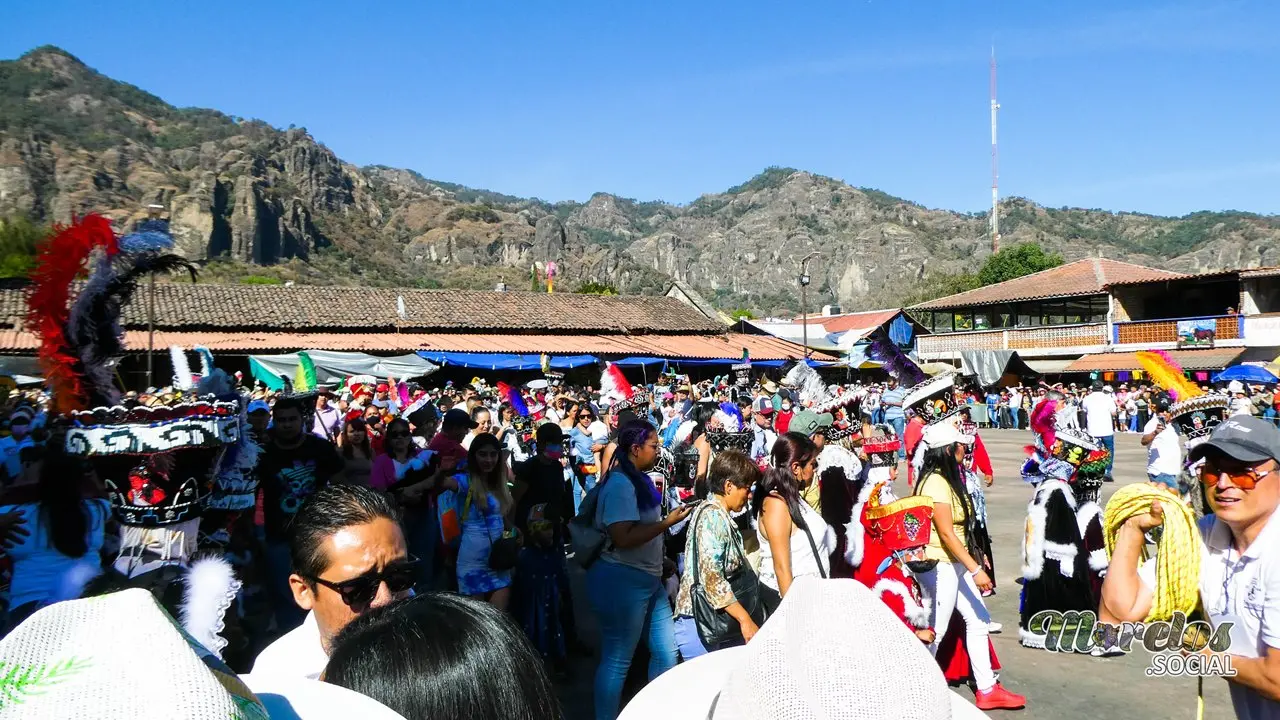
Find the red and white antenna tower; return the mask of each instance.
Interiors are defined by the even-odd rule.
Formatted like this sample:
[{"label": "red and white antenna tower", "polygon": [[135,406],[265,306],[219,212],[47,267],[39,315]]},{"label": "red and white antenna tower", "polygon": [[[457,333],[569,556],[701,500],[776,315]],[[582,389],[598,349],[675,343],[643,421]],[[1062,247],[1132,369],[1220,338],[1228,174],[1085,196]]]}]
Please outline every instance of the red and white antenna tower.
[{"label": "red and white antenna tower", "polygon": [[993,254],[999,251],[1000,232],[999,228],[998,157],[997,130],[997,117],[1000,106],[997,101],[996,88],[996,59],[993,45],[990,62],[990,85],[991,131],[992,201],[990,224]]}]

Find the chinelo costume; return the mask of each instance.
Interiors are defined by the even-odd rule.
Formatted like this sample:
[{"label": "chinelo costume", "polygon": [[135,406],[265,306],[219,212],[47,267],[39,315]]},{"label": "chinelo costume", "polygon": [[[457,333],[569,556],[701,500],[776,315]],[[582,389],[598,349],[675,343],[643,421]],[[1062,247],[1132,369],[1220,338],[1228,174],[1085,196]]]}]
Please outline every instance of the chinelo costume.
[{"label": "chinelo costume", "polygon": [[1103,534],[1102,510],[1097,501],[1110,454],[1096,440],[1073,427],[1059,427],[1056,421],[1062,396],[1050,392],[1032,411],[1030,421],[1035,440],[1022,470],[1023,478],[1035,487],[1028,509],[1022,552],[1022,587],[1019,639],[1023,646],[1044,648],[1044,635],[1030,632],[1030,620],[1043,610],[1071,611],[1097,610],[1099,604],[1101,587],[1108,563]]},{"label": "chinelo costume", "polygon": [[[1209,393],[1175,403],[1168,409],[1172,422],[1184,439],[1185,450],[1189,454],[1192,449],[1207,440],[1217,425],[1227,418],[1231,399],[1221,394]],[[1184,464],[1183,471],[1179,479],[1180,491],[1185,501],[1189,502],[1199,517],[1209,513],[1203,491],[1204,487],[1198,478],[1198,466],[1203,460],[1193,463],[1188,460]]]},{"label": "chinelo costume", "polygon": [[[219,656],[225,647],[224,620],[240,586],[230,565],[219,556],[196,560],[202,512],[208,507],[229,511],[251,508],[257,483],[244,470],[256,460],[256,451],[240,444],[246,437],[243,401],[224,372],[212,370],[196,385],[183,357],[175,382],[181,389],[155,399],[151,406],[125,406],[115,385],[114,367],[125,351],[121,315],[141,279],[152,273],[195,269],[186,260],[166,252],[173,242],[162,222],[147,223],[135,234],[118,239],[106,219],[92,214],[56,232],[38,252],[28,303],[28,326],[40,339],[39,359],[52,394],[50,410],[55,438],[68,455],[86,460],[103,483],[121,529],[120,552],[108,572],[88,583],[87,594],[99,594],[127,588],[142,588],[151,592],[203,646]],[[74,280],[88,262],[93,270],[72,299]]]}]

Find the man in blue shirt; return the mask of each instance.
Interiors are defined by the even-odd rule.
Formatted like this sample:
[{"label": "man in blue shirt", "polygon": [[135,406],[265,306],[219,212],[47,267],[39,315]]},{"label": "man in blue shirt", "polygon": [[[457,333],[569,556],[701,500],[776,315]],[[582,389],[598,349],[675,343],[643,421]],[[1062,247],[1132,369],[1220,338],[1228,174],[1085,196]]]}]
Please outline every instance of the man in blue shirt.
[{"label": "man in blue shirt", "polygon": [[[881,405],[883,409],[885,421],[892,426],[898,438],[903,437],[905,426],[905,416],[903,405],[906,393],[905,389],[899,387],[897,380],[891,377],[888,381],[887,388],[881,395]],[[900,460],[906,457],[905,447],[900,445],[898,452]]]}]

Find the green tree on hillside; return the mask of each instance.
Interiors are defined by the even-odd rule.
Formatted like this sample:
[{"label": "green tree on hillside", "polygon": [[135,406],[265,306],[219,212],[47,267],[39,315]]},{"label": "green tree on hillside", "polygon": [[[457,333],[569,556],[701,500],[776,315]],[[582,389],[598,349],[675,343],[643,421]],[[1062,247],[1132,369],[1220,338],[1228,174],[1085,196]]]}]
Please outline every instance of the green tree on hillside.
[{"label": "green tree on hillside", "polygon": [[38,243],[43,239],[47,232],[47,228],[33,223],[27,217],[0,218],[0,278],[26,277],[33,266]]},{"label": "green tree on hillside", "polygon": [[611,296],[620,294],[616,287],[609,284],[592,281],[587,281],[580,284],[574,292],[577,294],[589,294]]},{"label": "green tree on hillside", "polygon": [[1064,259],[1060,254],[1046,253],[1040,245],[1035,243],[1021,243],[1000,250],[987,259],[977,276],[980,284],[984,286],[998,283],[1058,266],[1064,264]]}]

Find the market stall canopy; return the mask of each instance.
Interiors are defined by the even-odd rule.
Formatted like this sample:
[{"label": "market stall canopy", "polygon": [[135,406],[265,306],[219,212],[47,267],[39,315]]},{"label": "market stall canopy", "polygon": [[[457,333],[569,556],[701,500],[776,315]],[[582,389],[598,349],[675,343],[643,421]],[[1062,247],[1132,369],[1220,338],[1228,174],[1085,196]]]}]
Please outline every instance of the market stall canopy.
[{"label": "market stall canopy", "polygon": [[961,352],[961,370],[962,374],[975,376],[982,387],[994,387],[1005,375],[1012,374],[1021,377],[1034,377],[1039,375],[1014,350],[976,350]]},{"label": "market stall canopy", "polygon": [[[390,357],[379,357],[363,353],[308,350],[307,354],[315,365],[318,382],[322,384],[335,384],[343,382],[347,377],[359,375],[371,375],[378,378],[394,377],[399,380],[426,376],[439,370],[439,365],[413,354]],[[297,352],[277,355],[250,355],[250,369],[254,378],[274,391],[284,387],[281,376],[293,379],[299,363]]]}]

